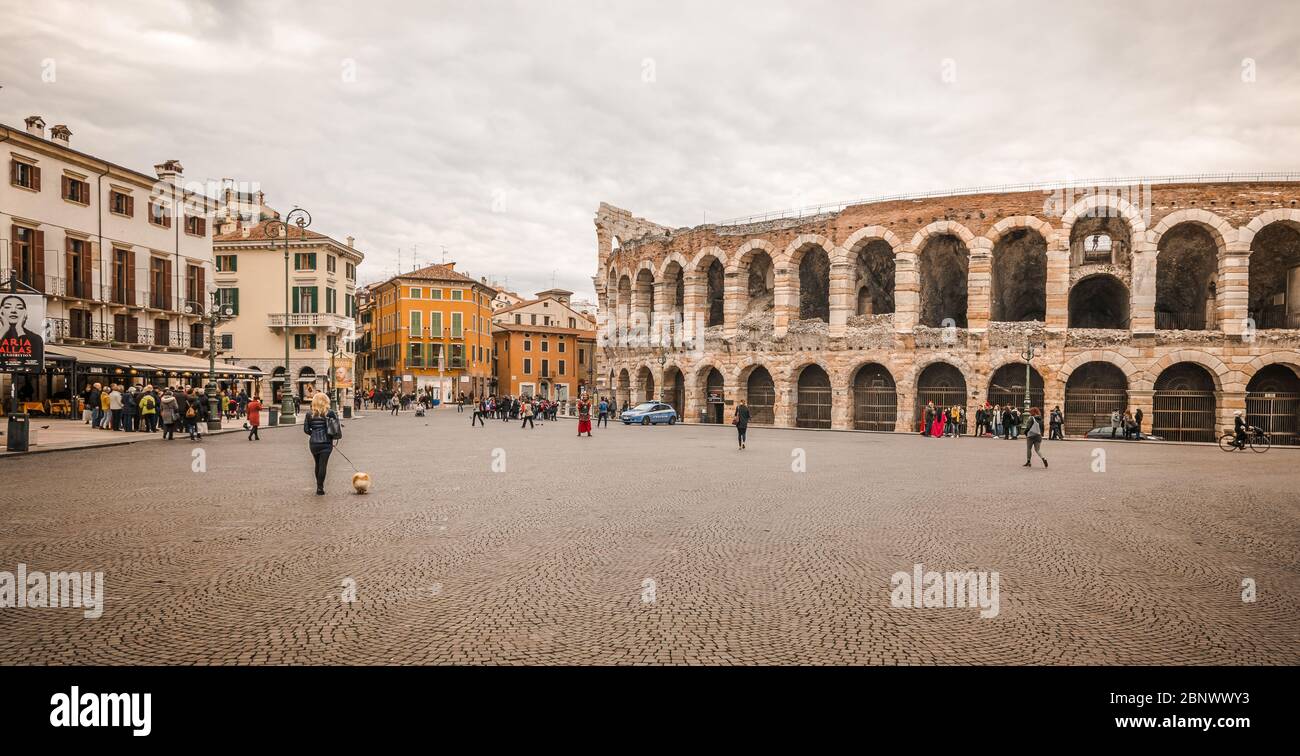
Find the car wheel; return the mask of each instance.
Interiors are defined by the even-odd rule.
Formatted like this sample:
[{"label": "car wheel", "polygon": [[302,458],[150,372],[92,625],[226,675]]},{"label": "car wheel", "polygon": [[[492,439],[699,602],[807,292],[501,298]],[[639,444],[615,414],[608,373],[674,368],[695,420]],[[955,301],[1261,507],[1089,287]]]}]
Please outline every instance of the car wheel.
[{"label": "car wheel", "polygon": [[676,417],[674,416],[669,418],[668,423],[670,425],[674,425],[676,421]]},{"label": "car wheel", "polygon": [[651,420],[648,416],[644,418],[643,419],[641,423],[644,426],[648,426],[651,424]]}]

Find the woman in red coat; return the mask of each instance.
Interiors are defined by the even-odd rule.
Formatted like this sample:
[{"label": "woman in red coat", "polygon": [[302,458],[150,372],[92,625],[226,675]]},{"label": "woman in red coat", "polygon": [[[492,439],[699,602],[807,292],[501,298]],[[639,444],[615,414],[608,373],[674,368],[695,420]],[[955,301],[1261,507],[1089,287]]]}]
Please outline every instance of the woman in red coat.
[{"label": "woman in red coat", "polygon": [[578,436],[581,437],[584,432],[590,437],[592,428],[591,421],[590,402],[585,398],[581,398],[578,403]]},{"label": "woman in red coat", "polygon": [[262,408],[259,398],[255,396],[249,402],[246,408],[247,414],[247,422],[245,426],[249,430],[248,441],[260,440],[258,433],[260,422],[260,415]]}]

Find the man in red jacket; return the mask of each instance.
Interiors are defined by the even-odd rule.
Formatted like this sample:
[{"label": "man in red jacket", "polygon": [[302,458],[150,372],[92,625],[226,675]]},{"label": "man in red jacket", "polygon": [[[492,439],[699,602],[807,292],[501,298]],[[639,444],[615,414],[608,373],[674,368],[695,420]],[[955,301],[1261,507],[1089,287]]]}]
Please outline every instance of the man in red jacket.
[{"label": "man in red jacket", "polygon": [[259,397],[254,396],[247,404],[247,414],[248,422],[244,425],[249,431],[248,441],[260,440],[258,433],[260,422],[260,415],[262,408]]}]

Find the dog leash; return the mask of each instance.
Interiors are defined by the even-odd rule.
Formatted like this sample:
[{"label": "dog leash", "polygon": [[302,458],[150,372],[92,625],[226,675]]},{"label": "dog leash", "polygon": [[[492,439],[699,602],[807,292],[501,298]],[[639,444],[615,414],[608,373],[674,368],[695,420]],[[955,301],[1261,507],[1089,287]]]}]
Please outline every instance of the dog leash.
[{"label": "dog leash", "polygon": [[353,468],[355,472],[360,472],[358,468],[351,461],[341,450],[337,442],[335,442],[333,449],[338,452]]}]

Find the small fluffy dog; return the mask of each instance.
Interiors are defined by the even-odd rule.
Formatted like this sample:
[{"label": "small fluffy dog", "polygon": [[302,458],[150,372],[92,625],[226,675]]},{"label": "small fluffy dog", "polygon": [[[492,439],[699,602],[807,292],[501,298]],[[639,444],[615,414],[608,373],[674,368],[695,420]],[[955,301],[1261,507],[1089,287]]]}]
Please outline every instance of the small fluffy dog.
[{"label": "small fluffy dog", "polygon": [[356,472],[352,477],[352,485],[356,494],[366,494],[371,486],[371,479],[368,473],[360,472]]}]

